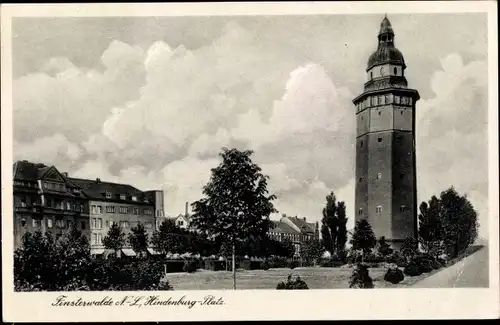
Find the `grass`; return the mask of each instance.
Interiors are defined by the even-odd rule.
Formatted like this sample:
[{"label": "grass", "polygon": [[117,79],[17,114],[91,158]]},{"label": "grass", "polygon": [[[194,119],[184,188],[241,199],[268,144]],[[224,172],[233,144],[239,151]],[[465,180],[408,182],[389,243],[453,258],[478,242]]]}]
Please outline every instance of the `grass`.
[{"label": "grass", "polygon": [[[334,268],[324,267],[305,267],[292,269],[286,268],[282,268],[266,270],[237,270],[236,279],[237,289],[269,289],[274,290],[279,282],[286,281],[288,275],[300,276],[307,284],[310,289],[345,289],[349,288],[348,281],[353,271],[353,267],[338,267]],[[165,278],[173,286],[174,290],[232,290],[232,273],[228,271],[214,271],[200,270],[195,273],[169,273]],[[398,284],[392,284],[383,280],[384,275],[387,269],[382,267],[369,268],[370,275],[373,280],[375,288],[403,288],[410,287],[417,282],[434,274],[444,269],[443,268],[412,277],[405,276],[404,280]],[[463,254],[447,262],[446,268],[483,247],[479,245],[469,247]]]},{"label": "grass", "polygon": [[[349,288],[348,282],[353,270],[352,268],[342,268],[310,267],[308,268],[297,268],[292,270],[287,268],[264,270],[251,270],[253,271],[238,270],[236,276],[236,281],[237,289],[269,289],[274,290],[279,282],[286,281],[288,275],[300,276],[307,284],[310,289],[345,289]],[[227,271],[206,271],[202,270],[195,273],[174,273],[168,274],[166,278],[175,290],[232,290],[232,273]],[[389,287],[393,285],[384,281],[383,277],[386,271],[386,268],[370,268],[370,275],[374,281],[375,288]]]}]

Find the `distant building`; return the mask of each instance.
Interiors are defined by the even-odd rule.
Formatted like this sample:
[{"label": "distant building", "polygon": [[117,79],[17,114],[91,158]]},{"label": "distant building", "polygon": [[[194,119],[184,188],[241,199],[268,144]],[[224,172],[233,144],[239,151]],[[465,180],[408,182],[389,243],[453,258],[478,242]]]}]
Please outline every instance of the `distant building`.
[{"label": "distant building", "polygon": [[86,196],[80,187],[67,178],[67,174],[59,172],[55,167],[37,163],[33,163],[23,160],[13,164],[13,190],[14,248],[20,247],[22,236],[27,232],[39,231],[52,233],[55,239],[59,238],[73,223],[90,239],[89,212]]},{"label": "distant building", "polygon": [[[117,183],[105,182],[98,178],[94,180],[73,178],[69,179],[76,184],[82,189],[88,200],[91,235],[91,255],[98,255],[103,254],[105,250],[103,241],[108,231],[113,224],[118,224],[123,230],[127,237],[131,229],[136,226],[139,222],[143,224],[148,235],[151,237],[156,227],[156,214],[159,214],[158,209],[164,204],[156,201],[163,197],[162,191],[154,191],[144,192],[130,185]],[[135,252],[129,247],[125,247],[122,251],[126,256],[136,256]]]},{"label": "distant building", "polygon": [[191,217],[189,213],[189,205],[187,201],[185,204],[185,209],[184,214],[179,214],[177,217],[171,218],[174,219],[175,225],[182,229],[189,230],[194,230],[192,226],[191,225]]},{"label": "distant building", "polygon": [[161,190],[152,190],[144,192],[146,197],[154,204],[155,208],[155,225],[157,231],[164,220],[166,220],[165,212],[164,197],[164,192]]},{"label": "distant building", "polygon": [[291,241],[295,249],[295,255],[300,256],[301,246],[308,241],[314,239],[319,239],[319,234],[318,223],[313,223],[307,222],[306,218],[290,217],[283,215],[279,221],[273,221],[274,227],[268,230],[268,236],[273,239],[282,242],[285,240]]}]

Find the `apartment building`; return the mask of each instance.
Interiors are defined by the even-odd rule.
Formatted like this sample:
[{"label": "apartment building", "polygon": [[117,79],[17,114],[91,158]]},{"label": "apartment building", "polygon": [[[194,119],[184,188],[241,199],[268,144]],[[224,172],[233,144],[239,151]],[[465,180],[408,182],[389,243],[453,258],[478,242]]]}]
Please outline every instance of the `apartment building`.
[{"label": "apartment building", "polygon": [[274,226],[268,230],[268,236],[273,239],[282,242],[287,239],[292,242],[294,246],[296,256],[300,256],[301,246],[308,241],[314,239],[319,239],[319,227],[318,222],[314,223],[308,222],[306,218],[290,217],[283,215],[279,221],[273,221]]},{"label": "apartment building", "polygon": [[90,240],[89,214],[86,197],[81,188],[68,179],[67,174],[59,172],[56,167],[38,163],[34,163],[25,160],[15,162],[13,166],[13,191],[14,247],[18,248],[21,244],[22,236],[27,232],[39,231],[43,233],[51,233],[56,240],[74,223]]},{"label": "apartment building", "polygon": [[[91,239],[91,255],[97,255],[104,254],[105,250],[104,243],[104,239],[112,224],[118,224],[125,233],[127,237],[133,227],[137,226],[139,222],[143,224],[150,239],[156,227],[156,214],[160,214],[157,204],[157,195],[163,199],[163,191],[156,191],[144,192],[130,185],[102,181],[98,178],[94,180],[85,179],[71,178],[71,181],[81,187],[88,199]],[[127,243],[121,252],[127,256],[135,256],[136,254]]]}]

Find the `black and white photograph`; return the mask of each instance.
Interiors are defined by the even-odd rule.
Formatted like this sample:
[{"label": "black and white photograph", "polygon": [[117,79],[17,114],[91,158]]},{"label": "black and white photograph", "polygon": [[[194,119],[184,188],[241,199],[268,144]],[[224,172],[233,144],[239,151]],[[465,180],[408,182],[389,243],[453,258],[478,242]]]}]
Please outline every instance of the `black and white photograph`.
[{"label": "black and white photograph", "polygon": [[80,13],[56,15],[36,15],[9,15],[8,35],[2,25],[2,57],[9,50],[9,87],[1,85],[10,106],[2,102],[2,183],[3,273],[8,272],[12,295],[51,294],[49,307],[80,306],[74,301],[89,293],[116,300],[120,292],[137,292],[121,303],[146,307],[171,304],[160,295],[184,293],[173,304],[190,304],[190,293],[206,292],[191,303],[212,306],[228,304],[222,293],[302,290],[332,294],[332,301],[342,300],[342,292],[376,293],[382,297],[393,289],[490,289],[498,284],[498,232],[492,237],[492,226],[498,228],[498,183],[494,173],[498,167],[496,114],[497,84],[496,53],[492,53],[491,9],[497,5],[484,0],[484,9],[459,12],[392,11],[390,2],[371,12],[346,12],[230,14],[161,15],[169,9],[168,3],[156,14],[119,15],[118,5],[114,15]]}]

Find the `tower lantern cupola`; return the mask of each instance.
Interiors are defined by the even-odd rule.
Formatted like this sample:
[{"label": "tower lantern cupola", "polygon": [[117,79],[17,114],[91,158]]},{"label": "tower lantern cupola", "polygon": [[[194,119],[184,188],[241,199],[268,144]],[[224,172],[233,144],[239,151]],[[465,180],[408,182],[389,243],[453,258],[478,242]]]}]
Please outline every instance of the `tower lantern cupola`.
[{"label": "tower lantern cupola", "polygon": [[373,67],[385,64],[391,64],[400,65],[404,69],[406,68],[404,58],[402,53],[396,48],[394,44],[394,40],[395,34],[389,19],[385,16],[381,23],[379,32],[378,37],[378,45],[377,49],[369,58],[367,66],[367,71],[373,68]]}]

